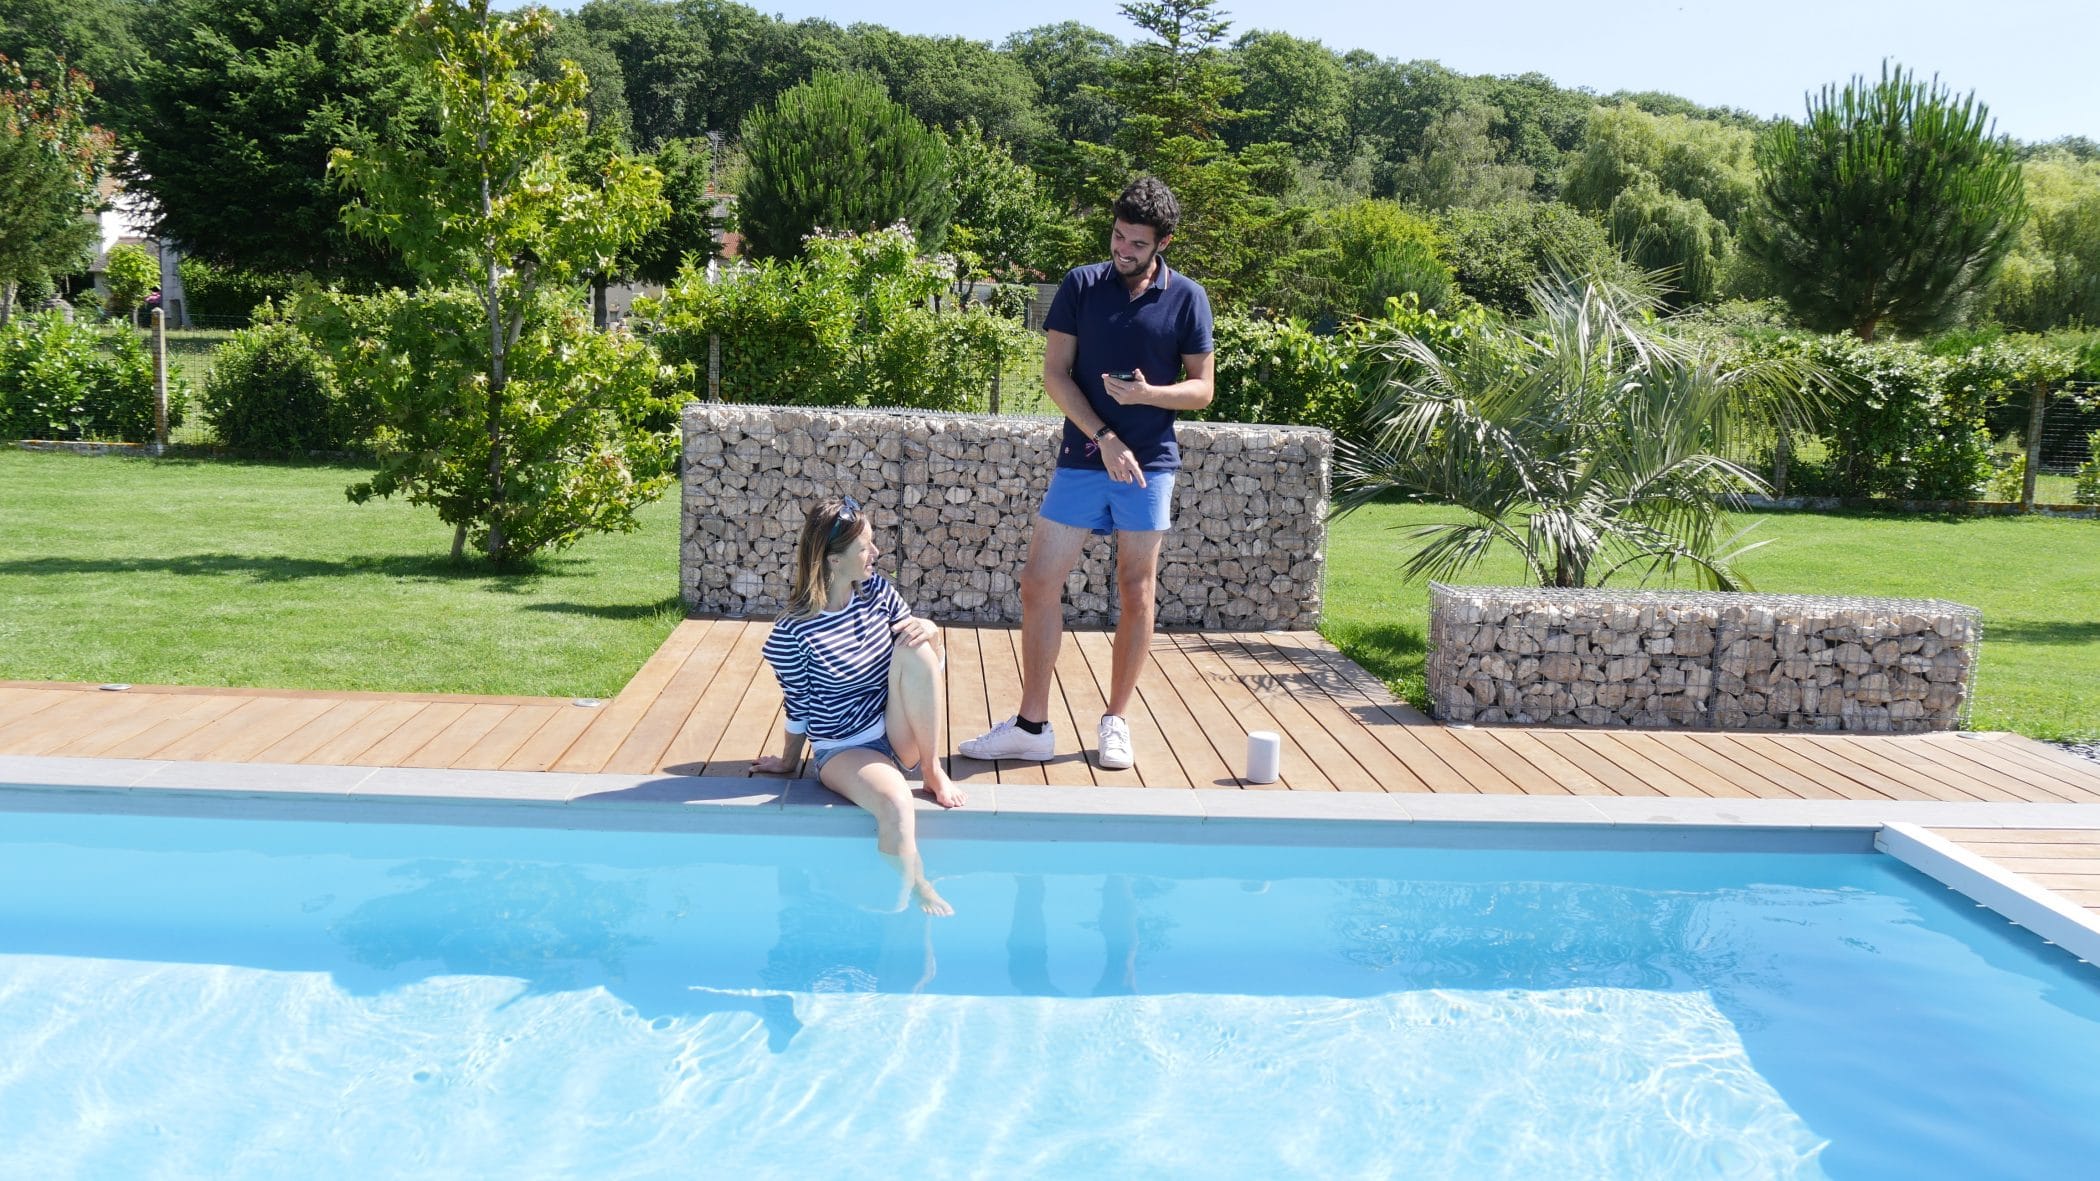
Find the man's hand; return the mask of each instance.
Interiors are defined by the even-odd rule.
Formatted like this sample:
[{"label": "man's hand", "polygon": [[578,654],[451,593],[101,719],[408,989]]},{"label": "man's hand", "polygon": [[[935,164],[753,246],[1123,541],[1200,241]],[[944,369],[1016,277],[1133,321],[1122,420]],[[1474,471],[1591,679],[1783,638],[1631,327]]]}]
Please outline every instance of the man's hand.
[{"label": "man's hand", "polygon": [[1103,374],[1104,389],[1110,398],[1121,405],[1137,405],[1150,404],[1152,388],[1142,370],[1133,370],[1134,379],[1126,381],[1109,374]]},{"label": "man's hand", "polygon": [[1145,488],[1147,484],[1139,461],[1132,450],[1118,437],[1112,434],[1101,440],[1100,446],[1105,470],[1113,481],[1125,483],[1134,482],[1141,488]]}]

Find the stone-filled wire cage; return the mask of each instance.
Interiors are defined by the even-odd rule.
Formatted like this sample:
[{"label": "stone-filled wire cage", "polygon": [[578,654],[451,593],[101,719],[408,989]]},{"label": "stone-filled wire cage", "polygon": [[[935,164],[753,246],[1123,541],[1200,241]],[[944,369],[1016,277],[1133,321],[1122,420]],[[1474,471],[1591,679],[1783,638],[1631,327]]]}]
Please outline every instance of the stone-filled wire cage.
[{"label": "stone-filled wire cage", "polygon": [[[794,546],[807,506],[825,496],[849,494],[862,503],[886,553],[879,563],[918,613],[946,622],[1015,623],[1020,620],[1020,575],[1036,514],[1056,460],[1063,420],[1057,418],[958,414],[911,410],[693,403],[685,407],[681,589],[689,611],[737,617],[776,615],[787,596]],[[1161,547],[1157,588],[1158,626],[1257,631],[1316,628],[1323,601],[1333,437],[1319,428],[1182,420],[1176,427],[1184,465],[1174,484],[1175,524]],[[1092,540],[1066,583],[1066,621],[1079,626],[1113,622],[1117,609],[1114,552],[1108,537]]]},{"label": "stone-filled wire cage", "polygon": [[1684,591],[1631,591],[1432,585],[1426,674],[1433,710],[1440,720],[1456,723],[1652,728],[1751,729],[1907,733],[1965,728],[1968,722],[1982,627],[1978,610],[1948,601]]}]

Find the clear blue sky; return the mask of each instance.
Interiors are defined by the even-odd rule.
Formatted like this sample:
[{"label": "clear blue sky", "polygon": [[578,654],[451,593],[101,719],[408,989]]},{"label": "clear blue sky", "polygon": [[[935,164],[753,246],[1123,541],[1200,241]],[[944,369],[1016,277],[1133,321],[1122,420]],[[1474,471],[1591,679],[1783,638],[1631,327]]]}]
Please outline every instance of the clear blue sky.
[{"label": "clear blue sky", "polygon": [[[1891,56],[1924,76],[1936,73],[1957,93],[1971,91],[1988,104],[2001,132],[2030,142],[2079,133],[2100,140],[2100,0],[1627,0],[1604,6],[1565,0],[1495,0],[1473,5],[1453,0],[1229,0],[1221,5],[1235,36],[1252,29],[1273,29],[1320,41],[1339,51],[1361,48],[1383,56],[1432,59],[1465,73],[1542,72],[1564,86],[1673,92],[1705,105],[1740,107],[1761,115],[1800,116],[1804,93],[1858,73],[1878,75],[1881,59]],[[964,36],[996,43],[1012,32],[1063,19],[1079,20],[1128,42],[1137,34],[1110,0],[756,0],[751,6],[792,19],[822,17],[839,23],[874,22],[902,32]]]}]

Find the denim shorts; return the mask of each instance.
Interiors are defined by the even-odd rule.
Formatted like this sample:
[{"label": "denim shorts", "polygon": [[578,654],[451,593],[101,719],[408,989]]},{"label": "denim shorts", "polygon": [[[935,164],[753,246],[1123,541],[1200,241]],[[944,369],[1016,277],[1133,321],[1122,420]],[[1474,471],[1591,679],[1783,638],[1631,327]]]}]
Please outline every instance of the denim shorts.
[{"label": "denim shorts", "polygon": [[1166,531],[1172,527],[1172,495],[1176,472],[1144,472],[1145,486],[1113,480],[1105,471],[1061,467],[1054,469],[1039,515],[1053,522],[1106,535],[1113,531]]},{"label": "denim shorts", "polygon": [[905,770],[894,749],[888,741],[886,735],[879,735],[864,742],[849,745],[830,748],[815,756],[811,774],[820,775],[824,764],[834,757],[847,751],[865,749],[874,751],[888,759],[901,770]]}]

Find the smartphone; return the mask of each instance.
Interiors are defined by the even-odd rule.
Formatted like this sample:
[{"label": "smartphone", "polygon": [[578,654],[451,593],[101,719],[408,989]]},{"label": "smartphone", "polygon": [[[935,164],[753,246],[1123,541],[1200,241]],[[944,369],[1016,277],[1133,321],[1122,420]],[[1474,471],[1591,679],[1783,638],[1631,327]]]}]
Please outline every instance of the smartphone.
[{"label": "smartphone", "polygon": [[1136,380],[1137,376],[1136,371],[1132,370],[1124,370],[1122,371],[1114,371],[1108,372],[1105,376],[1126,382]]}]

